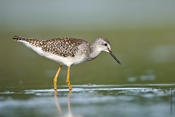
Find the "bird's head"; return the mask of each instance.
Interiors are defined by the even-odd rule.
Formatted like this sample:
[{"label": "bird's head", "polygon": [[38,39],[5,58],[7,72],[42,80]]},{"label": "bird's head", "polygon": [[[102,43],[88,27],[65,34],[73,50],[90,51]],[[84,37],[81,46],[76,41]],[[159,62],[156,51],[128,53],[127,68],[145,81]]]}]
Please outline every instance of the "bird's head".
[{"label": "bird's head", "polygon": [[120,62],[112,52],[110,43],[107,39],[103,38],[99,37],[101,38],[97,38],[95,42],[97,47],[98,51],[103,51],[108,52],[120,65],[121,63]]}]

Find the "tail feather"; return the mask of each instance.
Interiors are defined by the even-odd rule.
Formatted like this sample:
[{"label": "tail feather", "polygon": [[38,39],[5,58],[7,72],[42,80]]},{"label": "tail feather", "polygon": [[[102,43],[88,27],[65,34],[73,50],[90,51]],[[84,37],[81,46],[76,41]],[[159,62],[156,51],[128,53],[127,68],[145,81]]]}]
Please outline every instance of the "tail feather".
[{"label": "tail feather", "polygon": [[18,40],[17,41],[22,43],[26,46],[32,49],[40,55],[43,56],[43,52],[42,47],[45,41],[41,40],[34,39],[21,37],[19,36],[15,36],[11,38],[14,40]]},{"label": "tail feather", "polygon": [[15,36],[13,37],[12,38],[12,39],[18,41],[16,42],[20,42],[24,44],[29,47],[30,45],[34,46],[39,47],[43,46],[45,43],[45,41],[44,40],[40,40],[29,38],[27,38],[19,36]]},{"label": "tail feather", "polygon": [[26,38],[20,36],[16,36],[16,35],[11,39],[18,40],[26,40]]}]

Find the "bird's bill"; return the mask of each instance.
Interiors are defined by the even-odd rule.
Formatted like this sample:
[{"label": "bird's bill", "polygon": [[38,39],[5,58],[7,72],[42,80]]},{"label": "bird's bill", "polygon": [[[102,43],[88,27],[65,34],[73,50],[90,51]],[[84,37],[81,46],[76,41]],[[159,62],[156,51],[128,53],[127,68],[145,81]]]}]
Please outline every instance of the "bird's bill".
[{"label": "bird's bill", "polygon": [[118,64],[122,64],[121,63],[117,58],[112,52],[113,51],[109,51],[110,55],[116,60]]}]

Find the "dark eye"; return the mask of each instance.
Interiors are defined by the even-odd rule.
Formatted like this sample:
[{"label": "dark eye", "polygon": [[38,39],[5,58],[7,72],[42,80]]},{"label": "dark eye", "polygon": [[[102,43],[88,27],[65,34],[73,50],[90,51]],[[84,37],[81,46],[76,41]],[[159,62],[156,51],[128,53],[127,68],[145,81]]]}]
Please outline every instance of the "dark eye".
[{"label": "dark eye", "polygon": [[106,46],[107,46],[107,43],[103,44]]}]

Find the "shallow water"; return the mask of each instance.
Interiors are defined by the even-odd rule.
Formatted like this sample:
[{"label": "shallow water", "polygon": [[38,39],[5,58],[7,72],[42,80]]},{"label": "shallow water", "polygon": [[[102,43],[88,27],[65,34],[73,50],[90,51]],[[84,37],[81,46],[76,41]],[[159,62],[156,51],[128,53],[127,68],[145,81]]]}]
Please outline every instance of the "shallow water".
[{"label": "shallow water", "polygon": [[17,117],[40,117],[38,116],[47,117],[107,117],[122,116],[129,117],[133,117],[137,116],[146,117],[173,117],[175,114],[175,84],[149,84],[145,85],[137,84],[130,85],[124,84],[126,85],[73,85],[73,90],[69,97],[68,90],[66,86],[62,86],[58,89],[58,93],[57,97],[54,97],[54,89],[32,89],[18,90],[18,91],[14,89],[2,91],[0,93],[0,116],[5,117],[12,117],[10,116]]},{"label": "shallow water", "polygon": [[[56,0],[53,2],[43,1],[33,1],[31,0],[27,2],[22,0],[9,1],[1,0],[0,9],[0,75],[0,117],[64,117],[68,116],[97,117],[112,117],[116,116],[127,117],[174,117],[175,113],[175,74],[174,70],[175,62],[175,12],[174,1],[147,0],[143,1],[137,0],[134,2],[119,0],[113,0],[109,1],[101,0],[75,1],[62,1]],[[53,83],[52,81],[59,64],[38,55],[30,49],[11,39],[14,35],[45,40],[60,37],[67,37],[82,38],[92,43],[98,37],[105,37],[110,41],[112,50],[116,57],[121,61],[122,65],[118,65],[109,54],[104,52],[98,57],[92,61],[71,67],[71,76],[70,80],[73,85],[73,91],[69,99],[68,89],[66,85],[66,76],[67,68],[63,67],[59,76],[58,85],[58,96],[54,97]]]},{"label": "shallow water", "polygon": [[[169,117],[174,116],[175,104],[174,92],[175,84],[174,76],[175,76],[174,68],[175,62],[174,45],[175,29],[164,29],[158,30],[131,30],[108,32],[85,32],[81,33],[75,32],[70,32],[69,37],[82,37],[89,41],[92,41],[102,33],[104,37],[108,37],[112,45],[113,52],[121,61],[123,65],[118,65],[107,53],[103,53],[93,61],[74,66],[71,67],[71,76],[70,80],[73,85],[73,91],[70,98],[67,98],[68,90],[65,82],[67,68],[63,67],[59,76],[58,83],[58,94],[57,98],[54,97],[54,93],[52,79],[57,71],[58,64],[38,55],[29,49],[10,39],[14,35],[7,33],[2,33],[0,47],[1,56],[0,61],[0,116],[5,117],[39,117],[58,116],[56,117],[69,116],[98,117],[109,117],[118,116],[133,117],[137,116],[146,117]],[[58,34],[59,31],[51,32],[47,32],[42,32],[43,36],[39,37],[39,39],[51,38],[55,36],[45,36],[52,34],[59,37],[63,36]],[[30,35],[31,38],[37,36],[31,32],[28,35],[27,31],[24,36]],[[71,114],[68,110],[68,104],[71,108]],[[17,34],[21,34],[18,31]],[[87,85],[81,85],[83,84],[89,84]]]},{"label": "shallow water", "polygon": [[[67,68],[63,67],[59,76],[58,83],[58,94],[57,98],[54,97],[54,93],[52,79],[57,71],[58,64],[38,55],[29,49],[10,39],[15,33],[14,31],[12,35],[7,32],[1,33],[0,53],[1,51],[0,63],[0,117],[46,117],[55,116],[59,117],[66,116],[100,117],[109,117],[118,116],[133,117],[137,116],[146,117],[169,117],[174,116],[175,104],[174,92],[175,84],[174,76],[175,76],[174,68],[175,62],[174,45],[175,29],[166,29],[156,30],[131,30],[108,32],[85,32],[81,33],[75,32],[69,32],[69,37],[82,37],[89,41],[92,41],[101,34],[109,39],[112,45],[113,53],[115,53],[122,63],[122,65],[118,65],[107,53],[103,53],[93,61],[74,66],[71,67],[71,76],[70,80],[73,85],[73,91],[69,100],[67,97],[68,91],[65,81]],[[64,36],[57,33],[60,31],[46,32],[39,33],[43,35],[38,39],[55,37],[51,34],[59,37]],[[31,33],[25,32],[24,36],[30,35],[30,37],[36,37],[35,33],[29,32]],[[71,114],[68,110],[69,103],[71,108]],[[83,84],[89,84],[87,85],[81,85]],[[22,33],[16,32],[18,34]]]}]

